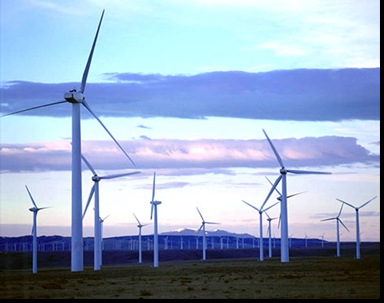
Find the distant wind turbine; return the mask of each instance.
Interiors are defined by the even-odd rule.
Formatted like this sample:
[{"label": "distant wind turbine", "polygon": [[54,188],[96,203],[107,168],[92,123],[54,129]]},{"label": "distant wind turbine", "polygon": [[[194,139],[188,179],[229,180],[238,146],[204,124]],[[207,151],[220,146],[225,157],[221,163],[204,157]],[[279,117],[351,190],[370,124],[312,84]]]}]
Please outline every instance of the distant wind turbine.
[{"label": "distant wind turbine", "polygon": [[278,217],[272,218],[270,217],[266,211],[265,210],[266,217],[267,215],[268,227],[269,244],[269,258],[273,257],[272,256],[272,247],[271,230],[271,221],[277,218]]},{"label": "distant wind turbine", "polygon": [[142,231],[141,233],[142,227],[143,227],[149,224],[144,224],[144,225],[140,223],[140,222],[134,213],[133,214],[135,218],[138,223],[137,227],[139,228],[138,238],[139,244],[139,263],[142,263],[142,241],[141,239],[142,235]]},{"label": "distant wind turbine", "polygon": [[[100,225],[100,242],[102,245],[103,239],[103,225],[104,221],[111,215],[108,215],[102,219],[103,218],[99,217],[99,221],[98,225]],[[101,245],[100,254],[100,267],[102,264],[102,252],[103,248]]]},{"label": "distant wind turbine", "polygon": [[336,228],[337,246],[337,257],[341,256],[340,255],[340,236],[339,221],[345,229],[349,232],[348,228],[345,225],[341,220],[340,217],[344,204],[342,204],[338,214],[336,217],[326,218],[328,219],[322,219],[321,221],[337,220],[336,221]]},{"label": "distant wind turbine", "polygon": [[264,129],[263,131],[272,149],[272,150],[280,165],[280,177],[276,180],[277,184],[282,179],[282,199],[280,204],[281,210],[280,212],[281,218],[281,262],[289,262],[289,253],[288,232],[288,224],[287,201],[287,182],[286,177],[287,173],[300,174],[331,174],[327,172],[306,171],[302,170],[298,170],[286,169],[284,164],[281,158],[276,149],[272,143]]},{"label": "distant wind turbine", "polygon": [[34,207],[29,208],[30,211],[33,212],[33,225],[32,229],[33,241],[33,258],[32,271],[33,273],[37,273],[37,215],[38,211],[44,209],[48,208],[50,207],[45,207],[39,208],[35,202],[27,186],[25,185],[26,188]]},{"label": "distant wind turbine", "polygon": [[92,46],[84,72],[82,77],[80,90],[73,89],[64,93],[64,100],[20,110],[0,116],[3,117],[28,111],[41,108],[68,102],[72,104],[72,198],[71,247],[71,271],[83,271],[83,235],[82,212],[82,193],[81,170],[81,128],[80,105],[83,105],[89,112],[101,125],[121,150],[133,164],[135,167],[135,164],[125,151],[102,122],[94,112],[86,101],[84,94],[88,75],[96,43],[104,13],[105,10],[103,10]]},{"label": "distant wind turbine", "polygon": [[360,259],[360,235],[359,216],[359,209],[360,209],[365,206],[377,197],[378,196],[376,196],[372,198],[358,207],[354,206],[351,204],[342,200],[338,199],[337,200],[355,209],[356,219],[356,259]]},{"label": "distant wind turbine", "polygon": [[156,172],[154,172],[153,179],[152,198],[151,203],[151,215],[150,219],[152,220],[153,214],[154,216],[154,244],[153,242],[154,248],[154,267],[158,267],[159,266],[158,253],[159,255],[158,248],[158,223],[157,206],[162,203],[161,202],[161,201],[154,200],[155,196],[155,186]]},{"label": "distant wind turbine", "polygon": [[196,208],[202,220],[202,223],[197,233],[199,233],[202,229],[203,233],[203,260],[206,260],[206,250],[207,246],[206,241],[206,235],[205,224],[218,224],[220,223],[212,222],[205,221],[201,213],[197,207]]},{"label": "distant wind turbine", "polygon": [[83,213],[83,219],[85,215],[93,195],[95,195],[94,200],[94,260],[94,270],[101,270],[101,228],[99,222],[100,214],[99,185],[99,181],[103,179],[112,179],[131,175],[135,174],[140,173],[139,171],[123,173],[110,175],[99,176],[96,172],[94,168],[86,158],[81,154],[82,159],[93,174],[92,179],[94,183],[91,189],[89,197]]}]

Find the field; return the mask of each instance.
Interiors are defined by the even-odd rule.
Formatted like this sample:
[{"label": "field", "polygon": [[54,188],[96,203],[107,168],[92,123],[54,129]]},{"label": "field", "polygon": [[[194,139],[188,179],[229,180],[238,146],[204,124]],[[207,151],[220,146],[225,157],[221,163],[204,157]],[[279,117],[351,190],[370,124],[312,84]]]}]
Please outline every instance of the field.
[{"label": "field", "polygon": [[[154,268],[149,255],[143,256],[143,263],[139,264],[132,259],[107,252],[103,256],[107,264],[98,271],[94,271],[92,265],[86,265],[83,272],[71,272],[69,267],[60,266],[52,255],[39,255],[41,264],[36,274],[31,273],[30,260],[25,255],[15,254],[0,255],[0,299],[7,299],[108,299],[231,299],[380,299],[380,242],[373,248],[366,248],[361,250],[361,259],[357,260],[353,256],[353,248],[340,257],[334,257],[334,250],[315,249],[311,250],[299,249],[290,251],[290,262],[282,263],[279,257],[266,258],[262,263],[254,257],[249,257],[249,253],[258,256],[257,248],[248,253],[248,257],[241,255],[236,258],[240,251],[232,250],[219,258],[213,258],[214,252],[207,251],[207,260],[191,259],[197,252],[189,252],[189,259],[183,254],[180,258],[180,253],[169,251],[167,256],[164,251],[159,257],[159,268]],[[87,259],[92,259],[91,254]],[[122,258],[127,261],[121,262]]]}]

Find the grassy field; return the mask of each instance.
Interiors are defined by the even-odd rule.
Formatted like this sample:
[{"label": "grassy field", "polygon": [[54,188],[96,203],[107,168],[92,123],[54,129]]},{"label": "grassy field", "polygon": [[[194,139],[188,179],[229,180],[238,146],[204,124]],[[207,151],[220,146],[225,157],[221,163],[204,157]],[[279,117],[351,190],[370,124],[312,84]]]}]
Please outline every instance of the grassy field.
[{"label": "grassy field", "polygon": [[358,261],[348,254],[340,257],[330,256],[290,256],[290,262],[282,263],[279,257],[267,258],[261,263],[254,258],[223,258],[219,259],[160,261],[158,268],[154,268],[151,262],[104,265],[100,271],[94,271],[92,266],[85,266],[84,271],[72,272],[66,267],[39,267],[38,273],[32,274],[30,269],[1,269],[0,274],[0,299],[92,299],[96,298],[125,299],[225,299],[380,299],[380,249],[364,254]]}]

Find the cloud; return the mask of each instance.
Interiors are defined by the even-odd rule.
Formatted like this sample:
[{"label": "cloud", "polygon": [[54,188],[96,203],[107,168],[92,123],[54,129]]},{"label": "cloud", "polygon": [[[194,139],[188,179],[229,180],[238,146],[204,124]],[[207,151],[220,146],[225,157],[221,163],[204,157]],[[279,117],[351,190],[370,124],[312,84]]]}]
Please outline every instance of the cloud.
[{"label": "cloud", "polygon": [[[216,140],[206,139],[202,140],[142,139],[119,142],[134,161],[137,169],[155,168],[168,169],[220,169],[240,167],[255,168],[274,168],[279,166],[277,161],[267,141],[263,140]],[[357,138],[333,136],[326,136],[322,137],[306,137],[299,139],[294,138],[277,140],[272,139],[273,143],[287,167],[311,167],[332,166],[359,163],[370,165],[377,165],[380,161],[380,156],[370,154],[368,150],[357,144]],[[52,143],[11,144],[2,144],[0,152],[1,159],[0,168],[1,172],[24,171],[65,170],[69,171],[71,167],[71,146],[66,142],[54,142]],[[120,150],[107,141],[83,141],[82,152],[92,164],[95,169],[114,170],[132,168],[131,164],[122,154]]]},{"label": "cloud", "polygon": [[[191,119],[201,119],[207,117],[226,117],[255,119],[305,121],[337,121],[353,119],[362,120],[380,120],[380,68],[358,68],[329,70],[309,69],[284,70],[260,73],[251,73],[236,71],[203,73],[195,75],[175,75],[171,76],[124,73],[105,74],[108,83],[87,83],[86,99],[97,115],[112,117],[169,117]],[[77,87],[79,83],[69,83],[49,84],[18,81],[5,83],[0,89],[0,93],[2,97],[1,110],[3,114],[62,100],[64,92]],[[22,115],[51,116],[58,117],[71,115],[71,110],[67,103],[28,111]]]}]

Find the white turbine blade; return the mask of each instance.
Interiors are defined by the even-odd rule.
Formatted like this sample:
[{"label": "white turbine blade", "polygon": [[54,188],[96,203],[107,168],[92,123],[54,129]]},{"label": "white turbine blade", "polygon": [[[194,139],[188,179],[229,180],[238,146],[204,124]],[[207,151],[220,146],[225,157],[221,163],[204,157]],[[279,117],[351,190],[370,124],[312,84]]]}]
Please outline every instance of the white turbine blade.
[{"label": "white turbine blade", "polygon": [[337,218],[339,218],[341,214],[344,204],[345,203],[343,203],[340,208],[339,212],[337,216]]},{"label": "white turbine blade", "polygon": [[55,103],[50,103],[42,105],[29,108],[17,111],[6,114],[5,114],[1,116],[0,117],[3,117],[12,115],[28,111],[36,109],[50,106],[58,104],[64,103],[68,102],[65,100],[61,100],[63,101],[53,102]]},{"label": "white turbine blade", "polygon": [[141,225],[140,221],[138,219],[134,213],[133,214],[134,216],[139,225]]},{"label": "white turbine blade", "polygon": [[90,193],[86,206],[84,210],[82,218],[83,216],[83,219],[85,215],[91,200],[93,195],[95,191],[95,187],[96,185],[95,182],[91,189]]},{"label": "white turbine blade", "polygon": [[81,157],[91,171],[94,175],[98,175],[97,174],[93,167],[87,159],[82,155],[81,156]]},{"label": "white turbine blade", "polygon": [[93,55],[96,43],[100,28],[104,13],[105,10],[103,10],[99,23],[96,34],[94,40],[91,50],[83,75],[81,83],[81,87],[80,92],[83,93],[84,93],[87,78]]},{"label": "white turbine blade", "polygon": [[281,167],[285,167],[283,162],[281,158],[280,157],[280,156],[268,136],[264,129],[263,130],[263,131],[273,151]]},{"label": "white turbine blade", "polygon": [[329,218],[320,220],[321,221],[326,221],[333,220],[337,220],[337,217],[331,217],[333,218]]},{"label": "white turbine blade", "polygon": [[272,193],[275,189],[282,178],[282,175],[279,175],[272,187],[267,196],[265,200],[260,209],[260,211],[264,209],[263,208],[266,203],[270,197]]},{"label": "white turbine blade", "polygon": [[154,204],[155,203],[151,202],[151,213],[150,218],[152,221],[153,214]]},{"label": "white turbine blade", "polygon": [[100,217],[101,222],[104,222],[110,215],[111,214],[107,215],[108,216],[104,217],[104,219],[101,219]]},{"label": "white turbine blade", "polygon": [[259,212],[260,210],[256,207],[249,203],[243,200],[242,201],[242,202],[248,205],[253,208]]},{"label": "white turbine blade", "polygon": [[32,202],[36,209],[38,209],[38,208],[29,190],[27,186],[25,185],[26,188]]},{"label": "white turbine blade", "polygon": [[[279,201],[275,203],[265,209],[264,208],[264,212],[269,209],[276,205],[277,204],[281,202]],[[269,216],[268,215],[268,217],[269,217]]]},{"label": "white turbine blade", "polygon": [[34,224],[31,231],[31,235],[33,235],[35,230],[35,226]]},{"label": "white turbine blade", "polygon": [[377,197],[376,195],[375,197],[374,197],[360,206],[359,208],[358,206],[359,209],[365,206]]},{"label": "white turbine blade", "polygon": [[100,177],[100,179],[110,179],[126,176],[132,175],[140,173],[140,171],[136,171],[134,172],[124,173],[111,175],[103,176]]},{"label": "white turbine blade", "polygon": [[204,222],[200,227],[197,232],[198,234],[200,232],[204,225]]},{"label": "white turbine blade", "polygon": [[299,192],[301,193],[292,194],[287,196],[287,200],[288,198],[301,194],[306,192]]},{"label": "white turbine blade", "polygon": [[103,123],[93,111],[85,100],[83,100],[82,103],[87,109],[101,125],[110,136],[120,149],[126,156],[131,162],[134,166],[136,166],[134,162],[133,161],[122,147]]},{"label": "white turbine blade", "polygon": [[342,203],[347,205],[353,208],[353,209],[357,208],[351,204],[340,199],[336,198],[336,200],[338,200],[339,202],[343,202]]},{"label": "white turbine blade", "polygon": [[213,222],[203,222],[206,224],[219,224],[221,223]]},{"label": "white turbine blade", "polygon": [[200,216],[204,223],[204,219],[201,213],[197,207],[196,208]]},{"label": "white turbine blade", "polygon": [[155,193],[155,184],[156,172],[154,172],[153,179],[152,195],[152,201],[151,199],[152,203],[154,201]]},{"label": "white turbine blade", "polygon": [[349,232],[349,230],[346,226],[341,220],[342,219],[337,218],[338,221],[342,224],[345,229]]},{"label": "white turbine blade", "polygon": [[[279,195],[279,196],[283,196],[282,195],[277,188],[277,186],[276,184],[275,189]],[[269,182],[273,187],[274,185],[265,175],[265,177]]]},{"label": "white turbine blade", "polygon": [[297,170],[287,169],[286,171],[291,173],[298,174],[333,174],[329,172],[310,171],[302,170]]}]

